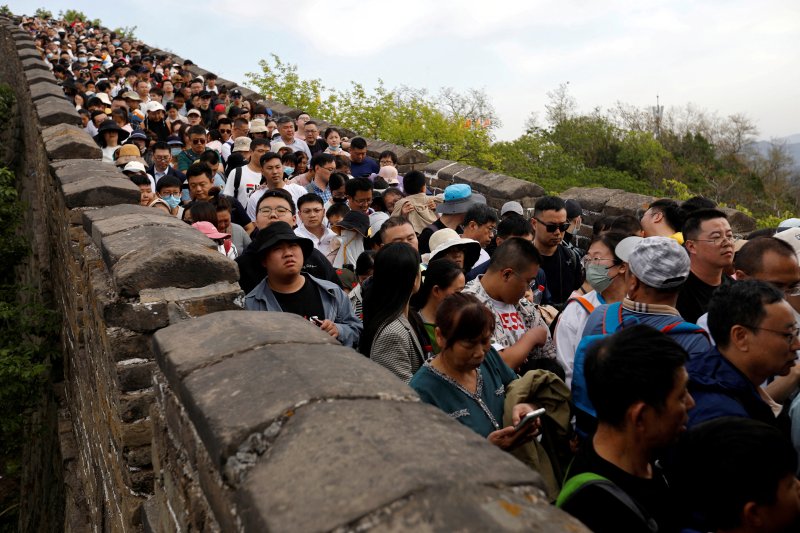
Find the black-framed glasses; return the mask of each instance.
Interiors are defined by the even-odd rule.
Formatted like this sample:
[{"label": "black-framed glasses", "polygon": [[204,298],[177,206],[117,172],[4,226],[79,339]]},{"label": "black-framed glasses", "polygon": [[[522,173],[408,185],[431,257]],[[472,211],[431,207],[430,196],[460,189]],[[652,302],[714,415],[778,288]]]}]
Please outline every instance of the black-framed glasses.
[{"label": "black-framed glasses", "polygon": [[291,210],[285,207],[280,206],[275,208],[269,207],[263,207],[258,210],[257,214],[262,214],[266,216],[270,216],[273,212],[280,216],[284,215],[290,212]]},{"label": "black-framed glasses", "polygon": [[800,327],[791,328],[793,329],[790,332],[761,327],[748,325],[744,325],[745,327],[756,330],[761,330],[766,331],[777,334],[783,337],[790,346],[795,339],[797,339],[800,335]]},{"label": "black-framed glasses", "polygon": [[570,224],[569,222],[561,223],[546,223],[534,217],[534,220],[545,227],[545,230],[549,233],[553,233],[557,230],[564,232],[569,228]]}]

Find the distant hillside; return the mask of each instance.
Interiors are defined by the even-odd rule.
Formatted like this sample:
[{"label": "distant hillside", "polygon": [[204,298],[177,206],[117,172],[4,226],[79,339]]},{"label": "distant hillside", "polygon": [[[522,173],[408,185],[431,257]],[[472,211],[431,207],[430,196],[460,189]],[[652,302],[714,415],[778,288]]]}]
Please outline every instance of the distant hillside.
[{"label": "distant hillside", "polygon": [[786,150],[792,157],[794,161],[794,169],[796,172],[800,172],[800,134],[794,134],[789,136],[775,139],[772,142],[768,141],[757,141],[751,145],[756,151],[764,155],[767,154],[772,143],[786,143]]}]

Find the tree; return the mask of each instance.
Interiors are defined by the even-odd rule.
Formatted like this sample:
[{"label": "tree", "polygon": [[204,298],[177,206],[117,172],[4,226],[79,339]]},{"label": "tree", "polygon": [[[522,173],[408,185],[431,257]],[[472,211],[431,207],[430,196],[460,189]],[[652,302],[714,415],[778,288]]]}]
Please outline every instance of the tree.
[{"label": "tree", "polygon": [[114,30],[114,32],[119,39],[133,41],[137,39],[135,33],[138,26],[127,26],[123,27],[119,27]]},{"label": "tree", "polygon": [[555,127],[572,116],[573,116],[577,107],[577,102],[569,93],[568,87],[569,83],[568,81],[561,84],[555,89],[546,93],[550,100],[548,104],[545,104],[546,114],[546,118],[551,127]]},{"label": "tree", "polygon": [[470,127],[481,128],[493,130],[503,126],[485,90],[472,88],[465,93],[460,93],[449,86],[441,89],[435,100],[436,106],[450,117],[459,120],[469,121]]},{"label": "tree", "polygon": [[53,17],[52,12],[42,7],[39,8],[38,7],[34,13],[35,17],[43,19],[52,19]]},{"label": "tree", "polygon": [[7,4],[3,4],[0,8],[0,16],[10,17],[14,15],[13,14],[11,10]]},{"label": "tree", "polygon": [[333,103],[330,96],[323,100],[323,93],[329,92],[319,79],[311,79],[307,80],[300,78],[296,65],[285,63],[275,54],[271,54],[272,64],[266,60],[259,61],[260,73],[245,73],[246,78],[249,84],[268,98],[305,111],[313,116],[324,117],[329,115]]}]

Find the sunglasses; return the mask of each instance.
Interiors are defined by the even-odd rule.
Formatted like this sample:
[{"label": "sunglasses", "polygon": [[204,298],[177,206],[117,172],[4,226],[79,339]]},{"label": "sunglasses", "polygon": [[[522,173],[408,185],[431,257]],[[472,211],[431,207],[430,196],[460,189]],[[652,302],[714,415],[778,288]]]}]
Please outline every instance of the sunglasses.
[{"label": "sunglasses", "polygon": [[204,139],[192,139],[192,141],[191,141],[193,145],[206,144],[206,140]]},{"label": "sunglasses", "polygon": [[554,233],[558,230],[563,233],[569,228],[570,224],[569,222],[561,223],[547,223],[543,222],[537,218],[533,218],[540,224],[543,225],[548,233]]}]

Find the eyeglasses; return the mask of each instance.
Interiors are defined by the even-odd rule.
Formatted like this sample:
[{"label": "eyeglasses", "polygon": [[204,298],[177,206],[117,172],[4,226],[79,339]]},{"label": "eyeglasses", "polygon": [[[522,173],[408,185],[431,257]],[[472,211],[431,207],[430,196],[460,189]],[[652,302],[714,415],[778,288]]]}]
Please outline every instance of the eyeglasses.
[{"label": "eyeglasses", "polygon": [[761,330],[766,331],[777,334],[783,337],[790,346],[795,339],[797,339],[800,335],[800,328],[796,327],[789,332],[770,329],[756,326],[744,325],[745,327],[756,330]]},{"label": "eyeglasses", "polygon": [[563,233],[569,228],[570,224],[569,222],[561,223],[547,223],[543,222],[537,218],[534,217],[534,220],[545,227],[545,230],[549,233],[553,233],[557,230]]},{"label": "eyeglasses", "polygon": [[357,200],[353,198],[348,199],[354,204],[359,205],[367,205],[371,204],[372,200],[372,198],[367,199]]},{"label": "eyeglasses", "polygon": [[728,242],[733,243],[735,239],[732,235],[727,235],[709,239],[687,239],[692,241],[701,242],[707,242],[711,243],[715,246],[720,246],[727,241]]},{"label": "eyeglasses", "polygon": [[789,285],[779,282],[775,282],[767,280],[763,280],[773,285],[778,289],[784,292],[785,296],[796,296],[800,295],[800,282]]},{"label": "eyeglasses", "polygon": [[605,262],[610,262],[613,264],[616,260],[612,258],[593,258],[585,256],[582,260],[583,267],[585,267],[591,264],[595,264]]},{"label": "eyeglasses", "polygon": [[199,139],[192,139],[191,142],[193,145],[206,144],[206,140],[205,139],[201,139],[197,138]]},{"label": "eyeglasses", "polygon": [[169,155],[157,155],[153,157],[156,160],[163,161],[167,161],[169,160],[171,156]]},{"label": "eyeglasses", "polygon": [[288,208],[279,206],[275,208],[267,207],[263,207],[259,209],[257,213],[267,216],[271,216],[273,212],[277,215],[281,216],[286,214],[292,211]]},{"label": "eyeglasses", "polygon": [[305,215],[315,214],[319,214],[323,212],[323,208],[316,208],[314,209],[305,209],[301,210],[301,213]]}]

